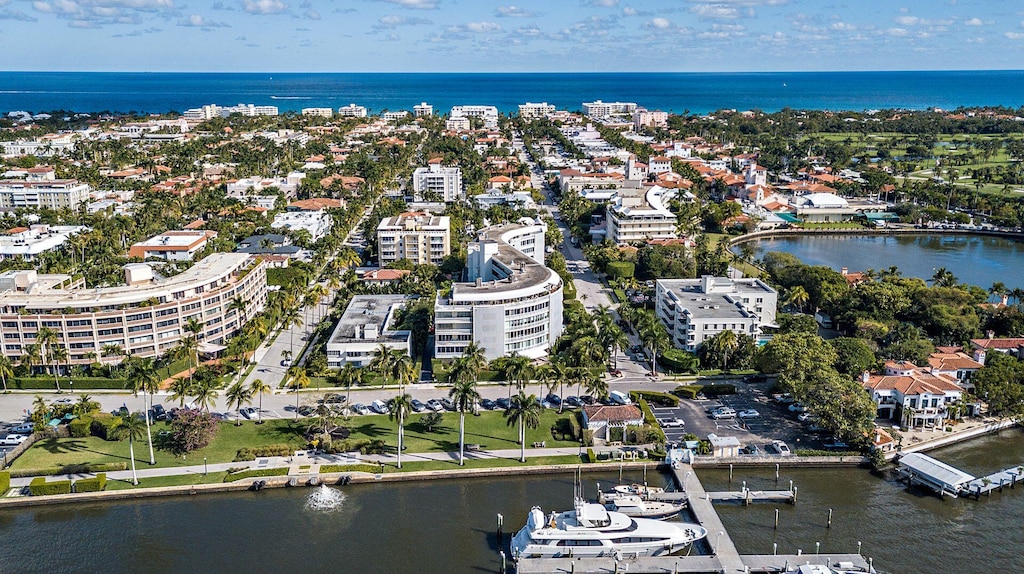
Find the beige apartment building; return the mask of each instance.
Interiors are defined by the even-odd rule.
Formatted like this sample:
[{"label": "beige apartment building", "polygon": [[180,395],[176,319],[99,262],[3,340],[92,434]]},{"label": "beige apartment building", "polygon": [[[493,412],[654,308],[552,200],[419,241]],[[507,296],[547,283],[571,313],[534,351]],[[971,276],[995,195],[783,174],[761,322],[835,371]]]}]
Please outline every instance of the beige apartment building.
[{"label": "beige apartment building", "polygon": [[407,212],[394,217],[383,219],[377,228],[378,257],[381,267],[405,258],[415,264],[431,264],[438,265],[451,253],[450,220],[449,216],[438,216],[423,212]]}]

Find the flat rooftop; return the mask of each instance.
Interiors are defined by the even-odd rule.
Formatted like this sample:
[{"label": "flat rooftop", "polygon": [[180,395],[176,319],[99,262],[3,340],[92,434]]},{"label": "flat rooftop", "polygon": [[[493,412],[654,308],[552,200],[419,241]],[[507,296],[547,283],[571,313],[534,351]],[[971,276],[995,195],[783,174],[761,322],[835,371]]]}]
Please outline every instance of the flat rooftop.
[{"label": "flat rooftop", "polygon": [[[407,330],[390,330],[394,312],[418,297],[409,295],[356,295],[351,300],[327,344],[376,343],[391,341],[401,342],[409,339],[411,332]],[[375,336],[367,337],[365,330],[368,327],[376,329]]]},{"label": "flat rooftop", "polygon": [[462,295],[488,293],[497,293],[538,286],[542,285],[553,278],[557,279],[557,274],[552,270],[534,260],[505,242],[502,238],[505,235],[530,226],[519,224],[510,224],[487,228],[481,231],[482,239],[498,244],[498,250],[493,259],[513,272],[509,279],[505,279],[493,281],[484,281],[479,287],[473,283],[453,283],[453,298]]}]

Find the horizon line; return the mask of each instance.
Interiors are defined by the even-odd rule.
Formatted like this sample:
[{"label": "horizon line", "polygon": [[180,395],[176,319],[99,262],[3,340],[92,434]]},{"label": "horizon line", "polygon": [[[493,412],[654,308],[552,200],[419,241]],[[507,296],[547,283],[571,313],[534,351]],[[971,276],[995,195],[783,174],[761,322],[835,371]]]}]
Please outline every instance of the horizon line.
[{"label": "horizon line", "polygon": [[279,71],[215,70],[194,71],[186,70],[38,70],[0,70],[0,74],[17,73],[82,73],[169,74],[351,74],[421,74],[426,75],[441,74],[489,75],[522,74],[553,75],[558,74],[589,75],[616,74],[650,75],[673,74],[712,74],[717,75],[740,74],[765,75],[774,74],[887,73],[937,73],[1024,72],[1024,68],[985,68],[983,69],[865,69],[817,70],[697,71],[645,71],[615,70],[593,71],[445,71],[441,70],[421,71]]}]

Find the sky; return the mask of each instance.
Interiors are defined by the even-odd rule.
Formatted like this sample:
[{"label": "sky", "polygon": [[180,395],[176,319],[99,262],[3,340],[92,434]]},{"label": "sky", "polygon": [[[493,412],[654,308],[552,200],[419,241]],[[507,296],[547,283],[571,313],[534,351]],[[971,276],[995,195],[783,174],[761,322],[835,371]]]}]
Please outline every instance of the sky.
[{"label": "sky", "polygon": [[1024,69],[1024,1],[1006,0],[520,0],[515,3],[469,0],[0,0],[0,71],[96,71],[463,72],[738,71],[909,70]]}]

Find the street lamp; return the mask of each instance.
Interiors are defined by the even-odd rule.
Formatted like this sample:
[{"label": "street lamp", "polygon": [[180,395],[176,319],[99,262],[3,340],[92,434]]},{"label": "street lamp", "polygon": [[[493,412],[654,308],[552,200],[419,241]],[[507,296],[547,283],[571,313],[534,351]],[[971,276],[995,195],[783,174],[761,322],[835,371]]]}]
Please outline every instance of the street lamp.
[{"label": "street lamp", "polygon": [[205,477],[208,473],[207,457],[204,457],[204,475]]}]

